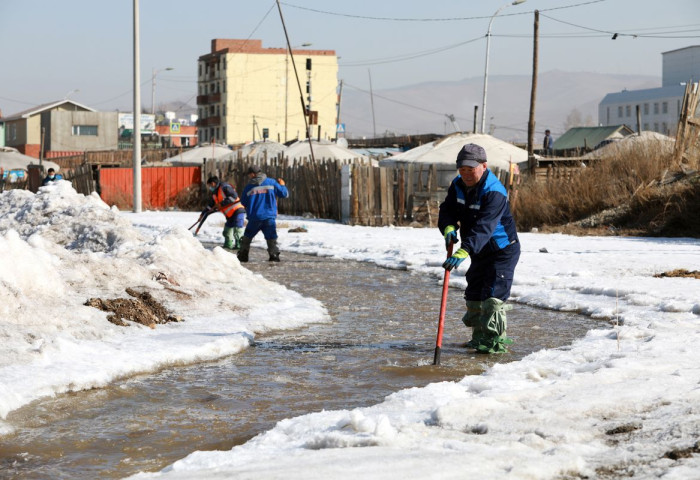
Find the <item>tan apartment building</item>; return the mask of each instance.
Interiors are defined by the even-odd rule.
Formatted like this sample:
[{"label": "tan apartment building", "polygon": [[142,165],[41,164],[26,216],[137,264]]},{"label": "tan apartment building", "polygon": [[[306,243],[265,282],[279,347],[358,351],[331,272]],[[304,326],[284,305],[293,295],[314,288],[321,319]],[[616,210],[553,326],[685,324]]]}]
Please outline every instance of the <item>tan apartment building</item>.
[{"label": "tan apartment building", "polygon": [[291,58],[286,48],[262,48],[262,40],[212,39],[211,52],[198,58],[198,94],[197,98],[199,142],[213,142],[231,144],[241,144],[266,137],[273,141],[285,142],[298,138],[307,138],[304,117],[309,110],[310,130],[314,138],[320,134],[321,138],[335,138],[336,132],[338,68],[337,57],[334,50],[293,49],[294,60],[303,92],[303,108]]}]

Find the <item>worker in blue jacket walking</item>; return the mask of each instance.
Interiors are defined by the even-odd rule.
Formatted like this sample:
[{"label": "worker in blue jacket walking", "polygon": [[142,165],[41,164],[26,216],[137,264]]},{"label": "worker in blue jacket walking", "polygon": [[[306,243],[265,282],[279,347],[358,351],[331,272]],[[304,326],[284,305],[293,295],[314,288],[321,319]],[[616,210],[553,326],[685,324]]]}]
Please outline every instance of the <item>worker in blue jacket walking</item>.
[{"label": "worker in blue jacket walking", "polygon": [[514,220],[511,214],[506,189],[487,167],[486,151],[480,146],[475,144],[466,144],[459,152],[457,158],[458,176],[452,181],[444,202],[440,205],[438,226],[444,237],[447,246],[458,241],[458,232],[461,239],[460,248],[442,264],[447,271],[458,267],[468,256],[472,259],[466,274],[467,286],[465,292],[467,311],[462,320],[466,326],[472,328],[472,338],[466,345],[482,353],[500,353],[508,351],[505,346],[513,342],[506,335],[507,323],[505,311],[511,308],[504,303],[509,297],[515,268],[520,256],[520,246]]},{"label": "worker in blue jacket walking", "polygon": [[252,165],[248,170],[250,181],[244,188],[241,195],[241,201],[246,211],[248,222],[241,240],[240,249],[237,256],[240,262],[247,262],[249,258],[249,251],[252,240],[261,230],[267,242],[267,248],[269,255],[269,261],[280,262],[280,253],[277,243],[276,221],[277,213],[277,197],[287,198],[289,194],[283,179],[275,180],[266,176],[258,165]]}]

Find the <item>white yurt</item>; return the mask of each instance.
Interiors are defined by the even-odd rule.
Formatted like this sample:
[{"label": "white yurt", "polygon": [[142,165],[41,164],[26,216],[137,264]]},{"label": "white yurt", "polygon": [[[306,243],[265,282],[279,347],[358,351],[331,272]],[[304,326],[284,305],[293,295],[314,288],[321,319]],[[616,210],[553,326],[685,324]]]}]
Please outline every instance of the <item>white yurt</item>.
[{"label": "white yurt", "polygon": [[205,159],[210,160],[214,159],[219,160],[233,158],[235,154],[227,145],[217,144],[202,143],[191,149],[178,154],[164,160],[164,162],[168,162],[172,164],[195,164],[199,165],[203,164]]},{"label": "white yurt", "polygon": [[[311,158],[311,149],[313,149],[313,155],[316,160],[327,159],[348,160],[357,159],[368,161],[369,157],[357,153],[349,149],[328,140],[310,140],[306,139],[295,142],[288,147],[284,153],[285,158],[292,160],[307,160]],[[311,141],[311,147],[309,144]]]},{"label": "white yurt", "polygon": [[516,164],[522,169],[527,168],[528,156],[527,151],[512,144],[489,135],[485,134],[462,133],[458,132],[412,149],[384,159],[379,162],[381,166],[387,166],[399,163],[447,164],[456,165],[457,154],[465,144],[472,143],[479,145],[486,151],[488,166],[508,171],[510,167],[511,162]]},{"label": "white yurt", "polygon": [[283,154],[286,149],[286,145],[273,141],[266,140],[264,141],[259,141],[251,142],[246,144],[237,151],[239,158],[249,157],[257,161],[261,161],[267,158],[272,158],[277,157],[281,154]]}]

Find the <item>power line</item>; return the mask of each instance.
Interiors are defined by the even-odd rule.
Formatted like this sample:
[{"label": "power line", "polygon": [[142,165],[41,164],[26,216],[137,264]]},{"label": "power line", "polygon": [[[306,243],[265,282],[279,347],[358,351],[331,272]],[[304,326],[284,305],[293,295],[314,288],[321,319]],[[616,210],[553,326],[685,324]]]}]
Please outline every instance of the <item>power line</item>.
[{"label": "power line", "polygon": [[[439,116],[444,118],[445,112],[438,112],[414,105],[408,104],[408,103],[389,98],[375,93],[371,93],[364,89],[348,84],[344,82],[344,85],[348,87],[359,91],[369,95],[371,94],[375,97],[410,108]],[[460,117],[455,117],[461,120],[467,120],[466,118]]]},{"label": "power line", "polygon": [[338,66],[348,67],[352,67],[373,65],[391,63],[408,60],[425,56],[436,54],[474,42],[483,38],[483,35],[463,42],[446,46],[439,47],[429,50],[412,54],[406,54],[395,57],[390,57],[371,60],[352,62],[340,64]]},{"label": "power line", "polygon": [[[483,16],[463,17],[433,18],[412,18],[390,17],[381,17],[353,14],[348,14],[317,9],[296,5],[286,2],[280,2],[287,6],[302,10],[310,11],[315,13],[356,19],[382,21],[411,22],[444,22],[474,20],[487,19],[493,17],[490,15]],[[586,2],[540,10],[540,12],[544,11],[557,10],[582,6],[603,2],[607,0],[591,0]],[[527,12],[511,13],[501,14],[500,17],[510,16],[525,15],[533,12],[529,11]]]},{"label": "power line", "polygon": [[[542,14],[542,16],[554,21],[571,26],[573,26],[581,29],[604,34],[609,35],[624,36],[636,38],[699,38],[700,36],[669,36],[658,34],[625,33],[620,33],[620,31],[603,30],[580,25],[555,18],[545,14]],[[680,33],[678,32],[667,32],[670,33]],[[689,30],[693,32],[697,30]]]}]

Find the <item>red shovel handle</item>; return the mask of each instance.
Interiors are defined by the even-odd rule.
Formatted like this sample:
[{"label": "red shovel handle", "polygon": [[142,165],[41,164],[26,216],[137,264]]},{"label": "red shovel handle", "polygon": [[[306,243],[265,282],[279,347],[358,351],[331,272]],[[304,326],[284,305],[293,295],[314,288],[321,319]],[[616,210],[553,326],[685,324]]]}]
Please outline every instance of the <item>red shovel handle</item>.
[{"label": "red shovel handle", "polygon": [[[434,365],[440,365],[440,358],[444,325],[444,321],[449,284],[450,270],[446,269],[445,270],[443,282],[441,302],[438,327],[434,360]],[[453,243],[450,243],[447,249],[447,258],[452,257],[453,247]]]}]

